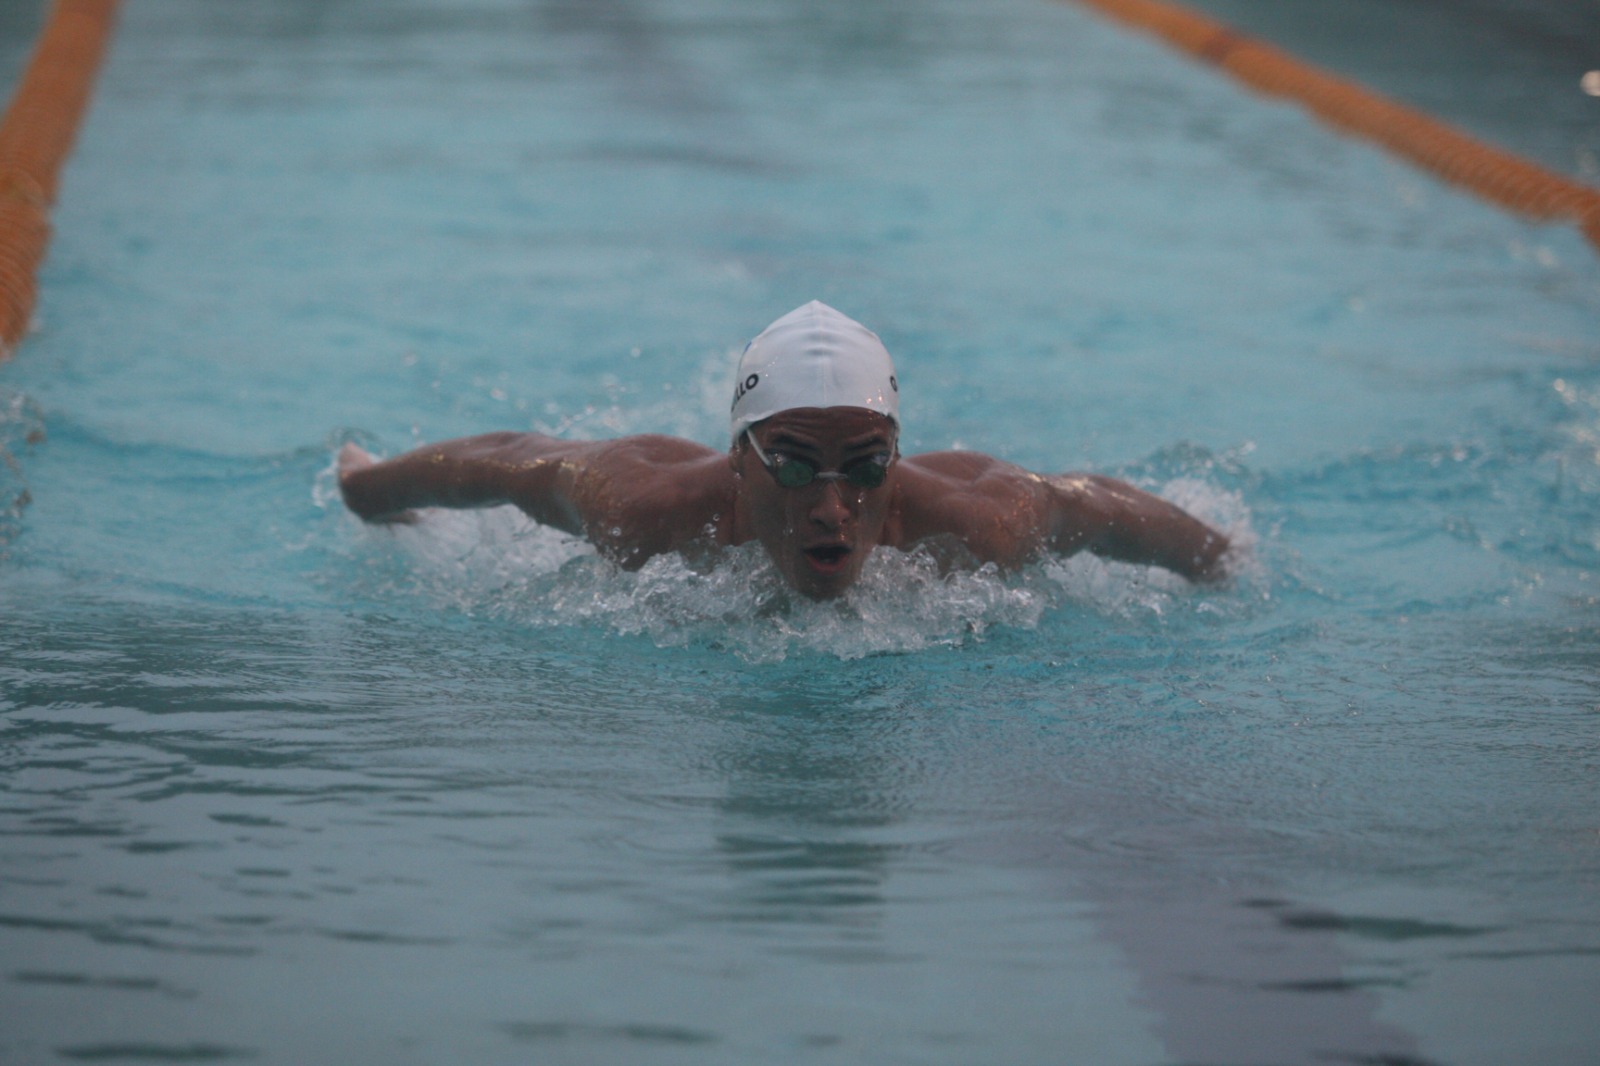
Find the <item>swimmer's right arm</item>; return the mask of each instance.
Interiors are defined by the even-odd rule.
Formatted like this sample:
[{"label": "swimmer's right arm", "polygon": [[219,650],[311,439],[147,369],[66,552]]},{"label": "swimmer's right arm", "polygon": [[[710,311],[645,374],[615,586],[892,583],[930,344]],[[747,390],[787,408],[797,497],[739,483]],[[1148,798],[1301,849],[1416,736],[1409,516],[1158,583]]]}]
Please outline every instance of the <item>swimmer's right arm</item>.
[{"label": "swimmer's right arm", "polygon": [[368,522],[390,523],[415,521],[415,507],[475,508],[514,503],[537,521],[571,533],[582,533],[584,523],[573,498],[574,461],[594,444],[559,440],[532,433],[495,433],[427,445],[381,462],[355,444],[345,444],[338,456],[339,485],[346,504],[352,512]]}]

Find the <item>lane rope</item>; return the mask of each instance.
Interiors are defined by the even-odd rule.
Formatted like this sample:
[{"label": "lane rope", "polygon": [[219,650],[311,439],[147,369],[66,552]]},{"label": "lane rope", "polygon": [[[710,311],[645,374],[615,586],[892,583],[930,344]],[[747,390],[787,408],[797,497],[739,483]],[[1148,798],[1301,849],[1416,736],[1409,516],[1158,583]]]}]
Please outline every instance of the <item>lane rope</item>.
[{"label": "lane rope", "polygon": [[[1600,250],[1600,191],[1478,140],[1421,112],[1333,75],[1227,25],[1164,0],[1077,0],[1109,17],[1152,34],[1262,93],[1294,100],[1334,127],[1370,140],[1455,185],[1532,220],[1574,222]],[[49,213],[58,192],[61,170],[75,139],[112,31],[120,0],[55,0],[32,55],[0,125],[0,362],[10,357],[28,330],[37,298],[37,271],[44,258],[50,237]]]},{"label": "lane rope", "polygon": [[1382,96],[1303,61],[1267,43],[1167,0],[1076,0],[1113,19],[1149,33],[1263,93],[1296,101],[1333,127],[1375,143],[1444,180],[1531,220],[1573,222],[1600,251],[1600,191],[1485,143],[1421,111]]},{"label": "lane rope", "polygon": [[72,148],[112,31],[119,0],[54,0],[35,47],[0,124],[0,363],[9,358],[28,330],[37,298],[37,273],[46,253],[50,235],[50,212],[57,195],[62,167]]}]

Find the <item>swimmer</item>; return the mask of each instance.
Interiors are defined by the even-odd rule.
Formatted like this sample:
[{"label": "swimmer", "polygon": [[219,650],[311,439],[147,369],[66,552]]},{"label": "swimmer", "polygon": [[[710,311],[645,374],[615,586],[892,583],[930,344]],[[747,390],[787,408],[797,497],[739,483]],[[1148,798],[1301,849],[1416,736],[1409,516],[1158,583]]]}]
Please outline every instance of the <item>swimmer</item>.
[{"label": "swimmer", "polygon": [[492,433],[429,445],[381,462],[351,443],[338,456],[340,490],[349,509],[368,522],[412,522],[414,508],[514,505],[538,522],[589,539],[604,556],[631,570],[657,554],[760,543],[788,585],[812,599],[834,599],[855,583],[872,549],[882,546],[907,551],[924,544],[947,566],[1018,568],[1047,552],[1067,556],[1084,550],[1114,560],[1164,567],[1198,583],[1220,580],[1229,539],[1170,503],[1116,479],[1084,474],[1041,475],[986,455],[955,450],[902,457],[899,451],[898,384],[890,356],[875,333],[817,300],[774,321],[744,349],[734,384],[730,449],[724,453],[680,438],[646,434],[603,441],[569,441],[523,432]]}]

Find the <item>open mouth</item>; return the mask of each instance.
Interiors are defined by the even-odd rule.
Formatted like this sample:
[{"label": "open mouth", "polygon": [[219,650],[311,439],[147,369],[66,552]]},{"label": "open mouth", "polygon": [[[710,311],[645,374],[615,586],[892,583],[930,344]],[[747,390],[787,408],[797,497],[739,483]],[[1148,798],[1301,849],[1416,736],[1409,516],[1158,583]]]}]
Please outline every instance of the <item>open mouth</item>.
[{"label": "open mouth", "polygon": [[834,573],[843,569],[850,554],[850,548],[842,545],[828,545],[805,549],[804,554],[811,567],[822,573]]}]

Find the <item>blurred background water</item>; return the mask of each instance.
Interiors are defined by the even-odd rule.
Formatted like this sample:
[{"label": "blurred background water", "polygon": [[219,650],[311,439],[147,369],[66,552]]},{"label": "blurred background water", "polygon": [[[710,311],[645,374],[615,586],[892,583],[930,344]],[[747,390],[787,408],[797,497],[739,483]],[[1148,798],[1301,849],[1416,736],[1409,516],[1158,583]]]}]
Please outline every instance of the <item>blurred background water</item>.
[{"label": "blurred background water", "polygon": [[[1600,835],[1596,596],[1600,594],[1600,260],[1574,231],[1519,222],[1069,5],[1051,3],[416,0],[390,4],[130,2],[65,184],[35,332],[0,377],[0,754],[0,1053],[8,1061],[1231,1062],[1591,1063],[1600,1044]],[[1163,493],[1233,531],[1248,548],[1232,585],[1200,592],[1164,575],[1082,559],[942,581],[912,559],[884,552],[857,596],[828,607],[787,601],[757,553],[734,553],[709,575],[667,558],[632,576],[510,513],[438,514],[405,531],[366,530],[337,506],[330,463],[345,439],[391,453],[419,441],[510,427],[588,436],[659,430],[722,446],[731,360],[766,321],[817,297],[878,329],[899,363],[908,450],[970,446],[1040,469],[1097,469]],[[1268,4],[1207,0],[1207,10],[1571,175],[1593,180],[1600,102],[1580,92],[1593,3]],[[0,74],[19,71],[41,7],[0,8]]]}]

